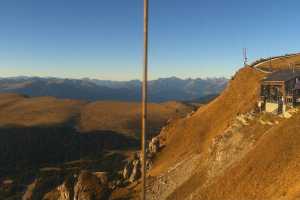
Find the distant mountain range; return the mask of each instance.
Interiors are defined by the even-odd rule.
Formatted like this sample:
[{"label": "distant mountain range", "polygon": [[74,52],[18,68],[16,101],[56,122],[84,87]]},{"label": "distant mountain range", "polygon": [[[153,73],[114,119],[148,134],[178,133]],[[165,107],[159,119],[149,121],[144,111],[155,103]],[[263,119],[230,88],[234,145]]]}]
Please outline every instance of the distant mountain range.
[{"label": "distant mountain range", "polygon": [[[87,78],[81,79],[72,79],[32,77],[19,76],[19,77],[0,78],[0,93],[18,93],[30,96],[53,96],[59,98],[67,98],[93,101],[100,100],[134,101],[140,100],[141,94],[141,83],[139,80],[123,81],[116,81],[92,79]],[[151,102],[160,102],[173,100],[182,101],[193,101],[193,100],[209,98],[220,93],[226,85],[228,80],[225,78],[211,78],[203,79],[199,78],[195,79],[182,79],[175,77],[168,78],[162,78],[155,80],[149,81],[149,98]]]}]

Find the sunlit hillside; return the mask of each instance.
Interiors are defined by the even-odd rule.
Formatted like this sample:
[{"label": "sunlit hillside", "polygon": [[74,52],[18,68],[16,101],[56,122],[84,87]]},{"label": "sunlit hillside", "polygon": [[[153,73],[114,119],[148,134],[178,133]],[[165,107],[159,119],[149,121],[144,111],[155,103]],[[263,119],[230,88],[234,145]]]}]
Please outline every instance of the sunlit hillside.
[{"label": "sunlit hillside", "polygon": [[[257,109],[257,104],[260,94],[260,82],[270,74],[261,70],[266,64],[262,62],[254,67],[246,67],[239,70],[232,79],[222,94],[213,101],[197,110],[195,114],[170,124],[164,128],[160,135],[161,142],[165,145],[155,160],[154,165],[149,174],[154,177],[149,180],[148,194],[150,199],[198,199],[202,200],[225,199],[241,199],[245,200],[264,199],[297,199],[300,193],[298,172],[300,169],[297,163],[299,159],[299,132],[298,128],[299,116],[297,109],[291,111],[292,117],[287,119],[276,115],[259,113]],[[282,69],[287,69],[291,66],[285,62],[275,59],[278,66],[275,70]],[[299,55],[289,56],[289,59],[295,61],[299,59]]]}]

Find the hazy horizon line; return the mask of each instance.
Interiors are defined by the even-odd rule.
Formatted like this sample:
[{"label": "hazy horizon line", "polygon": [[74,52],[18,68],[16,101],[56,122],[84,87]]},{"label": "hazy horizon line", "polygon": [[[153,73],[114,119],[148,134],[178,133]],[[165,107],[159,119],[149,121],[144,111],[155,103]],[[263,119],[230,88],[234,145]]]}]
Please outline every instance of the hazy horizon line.
[{"label": "hazy horizon line", "polygon": [[[30,75],[17,75],[15,76],[0,76],[0,79],[4,79],[23,78],[38,78],[51,79],[49,78],[57,79],[76,80],[82,80],[86,79],[93,80],[106,81],[121,82],[140,81],[142,81],[141,80],[137,78],[120,80],[114,79],[106,79],[87,77],[74,78],[66,77],[54,76]],[[197,77],[181,77],[173,75],[170,76],[162,77],[151,79],[149,79],[149,81],[153,81],[161,79],[166,79],[175,78],[183,80],[193,80],[200,79],[204,80],[215,79],[228,79],[231,77],[221,76],[215,76]]]}]

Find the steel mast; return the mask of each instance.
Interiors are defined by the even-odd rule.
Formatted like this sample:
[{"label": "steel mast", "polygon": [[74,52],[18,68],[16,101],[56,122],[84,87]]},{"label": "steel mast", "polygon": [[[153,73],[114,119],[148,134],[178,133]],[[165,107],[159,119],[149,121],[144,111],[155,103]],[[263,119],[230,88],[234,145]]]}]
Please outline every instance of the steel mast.
[{"label": "steel mast", "polygon": [[144,0],[144,53],[143,70],[143,74],[142,95],[142,142],[141,140],[142,151],[141,155],[142,161],[142,190],[141,194],[142,198],[140,199],[145,200],[146,198],[146,143],[147,123],[147,101],[148,77],[148,14],[149,16],[148,11],[149,4],[148,0]]}]

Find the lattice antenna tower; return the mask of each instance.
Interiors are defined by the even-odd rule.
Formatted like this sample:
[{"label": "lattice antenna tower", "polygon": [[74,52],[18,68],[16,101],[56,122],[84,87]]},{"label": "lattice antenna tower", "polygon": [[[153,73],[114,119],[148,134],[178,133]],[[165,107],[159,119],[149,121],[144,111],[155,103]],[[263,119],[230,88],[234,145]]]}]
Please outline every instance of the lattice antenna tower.
[{"label": "lattice antenna tower", "polygon": [[247,50],[247,48],[243,48],[243,56],[244,66],[245,68],[248,64]]}]

